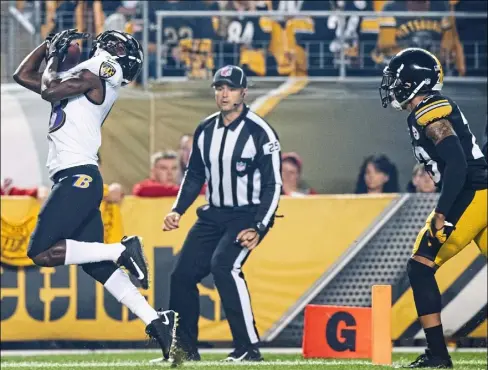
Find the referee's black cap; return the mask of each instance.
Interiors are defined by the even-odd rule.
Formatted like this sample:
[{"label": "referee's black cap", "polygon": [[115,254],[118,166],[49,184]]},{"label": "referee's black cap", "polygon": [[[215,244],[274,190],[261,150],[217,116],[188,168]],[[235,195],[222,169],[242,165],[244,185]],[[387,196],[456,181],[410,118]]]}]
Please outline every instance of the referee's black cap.
[{"label": "referee's black cap", "polygon": [[240,67],[233,65],[228,65],[219,69],[215,74],[213,78],[212,87],[217,86],[224,84],[227,84],[232,87],[239,88],[247,88],[247,78],[244,72]]}]

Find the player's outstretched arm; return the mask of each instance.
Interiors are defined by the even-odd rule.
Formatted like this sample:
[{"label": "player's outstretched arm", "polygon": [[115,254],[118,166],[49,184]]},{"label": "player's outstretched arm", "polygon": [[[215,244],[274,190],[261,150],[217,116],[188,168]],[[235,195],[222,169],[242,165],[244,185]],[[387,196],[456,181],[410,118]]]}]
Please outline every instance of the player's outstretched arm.
[{"label": "player's outstretched arm", "polygon": [[88,70],[83,70],[60,79],[57,73],[58,59],[56,56],[50,59],[46,68],[42,76],[41,87],[41,97],[45,100],[51,102],[56,102],[64,99],[83,94],[96,89],[102,89],[102,83],[99,77]]},{"label": "player's outstretched arm", "polygon": [[20,64],[14,73],[13,78],[15,82],[24,87],[41,95],[41,77],[43,75],[39,71],[40,66],[46,55],[47,49],[47,42],[44,42],[35,49],[28,55],[25,58]]}]

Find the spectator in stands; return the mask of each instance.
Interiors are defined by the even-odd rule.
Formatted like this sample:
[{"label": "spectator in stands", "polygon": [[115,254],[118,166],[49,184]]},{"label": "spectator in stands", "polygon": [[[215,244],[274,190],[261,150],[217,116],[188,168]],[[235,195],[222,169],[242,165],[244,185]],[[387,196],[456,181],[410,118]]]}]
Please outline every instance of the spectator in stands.
[{"label": "spectator in stands", "polygon": [[127,22],[136,14],[136,8],[138,1],[104,0],[102,3],[104,15],[105,15],[104,30],[109,30],[109,29],[127,32],[128,24]]},{"label": "spectator in stands", "polygon": [[60,2],[56,9],[54,20],[54,29],[50,32],[54,32],[56,33],[68,29],[75,28],[75,11],[78,4],[78,0],[66,0]]},{"label": "spectator in stands", "polygon": [[31,188],[21,188],[13,186],[13,180],[10,178],[5,178],[0,189],[0,194],[3,196],[28,196],[36,198],[42,201],[46,199],[49,193],[49,189],[47,187],[43,186]]},{"label": "spectator in stands", "polygon": [[[164,76],[184,76],[187,72],[191,74],[192,65],[196,63],[194,59],[200,59],[207,51],[201,49],[205,43],[198,42],[197,39],[211,39],[214,34],[211,17],[169,17],[164,20],[161,31],[154,27],[157,23],[156,13],[158,10],[165,11],[184,11],[189,10],[200,11],[204,11],[208,10],[208,5],[202,1],[197,1],[167,0],[165,1],[151,1],[147,2],[149,9],[149,21],[151,26],[149,29],[147,54],[148,66],[148,73],[150,78],[155,78],[157,75],[157,59],[156,55],[157,49],[157,33],[160,32],[162,40],[161,50],[162,72]],[[183,40],[195,40],[196,53],[191,55],[192,63],[188,66],[183,57],[180,44]],[[142,30],[137,30],[135,37],[142,40]],[[140,1],[138,8],[138,13],[142,15],[142,5],[146,2]]]},{"label": "spectator in stands", "polygon": [[407,188],[407,192],[412,193],[433,193],[438,192],[434,182],[430,176],[425,169],[423,164],[416,164],[413,169],[412,176],[412,180],[408,183]]},{"label": "spectator in stands", "polygon": [[365,159],[361,167],[357,181],[355,193],[358,194],[393,193],[399,192],[398,177],[397,167],[394,165],[386,155],[380,155],[378,156],[370,156]]},{"label": "spectator in stands", "polygon": [[284,195],[288,195],[294,197],[302,197],[307,195],[316,194],[315,190],[305,185],[301,178],[302,170],[302,160],[298,154],[294,152],[290,152],[288,153],[283,153],[282,158],[282,178],[283,182],[282,193]]},{"label": "spectator in stands", "polygon": [[133,195],[144,197],[153,197],[176,196],[179,190],[179,185],[177,184],[178,162],[178,156],[176,152],[167,150],[169,151],[158,152],[154,154],[151,159],[152,166],[150,178],[149,178],[138,183],[133,187]]},{"label": "spectator in stands", "polygon": [[236,59],[236,51],[239,52],[238,63],[244,70],[247,76],[252,76],[258,75],[262,76],[266,75],[267,66],[276,62],[274,57],[267,52],[271,40],[272,26],[272,22],[270,18],[266,17],[250,17],[246,16],[246,12],[255,10],[257,5],[257,1],[241,0],[233,0],[226,3],[223,9],[240,12],[241,16],[221,17],[215,17],[213,25],[222,42],[222,58],[221,64],[234,64]]},{"label": "spectator in stands", "polygon": [[[436,0],[403,0],[401,1],[391,1],[386,4],[383,11],[388,12],[409,12],[413,15],[406,17],[381,17],[379,21],[379,31],[376,49],[372,53],[372,59],[379,65],[386,65],[393,56],[402,49],[408,47],[417,47],[429,50],[439,56],[442,62],[453,61],[459,74],[464,75],[466,69],[463,50],[457,31],[453,26],[451,17],[447,16],[443,18],[418,16],[419,12],[431,11],[436,12],[449,12],[449,2]],[[451,68],[446,68],[447,73],[452,73]],[[450,66],[450,62],[446,67]]]},{"label": "spectator in stands", "polygon": [[192,148],[193,142],[193,134],[184,134],[180,139],[179,147],[178,152],[179,169],[178,178],[178,183],[180,183],[186,170]]},{"label": "spectator in stands", "polygon": [[[115,182],[110,184],[105,184],[105,181],[104,183],[104,187],[103,196],[105,201],[111,203],[121,203],[125,194],[124,193],[123,189],[121,184]],[[99,152],[98,154],[98,164],[100,172],[103,178],[102,163],[101,158]]]}]

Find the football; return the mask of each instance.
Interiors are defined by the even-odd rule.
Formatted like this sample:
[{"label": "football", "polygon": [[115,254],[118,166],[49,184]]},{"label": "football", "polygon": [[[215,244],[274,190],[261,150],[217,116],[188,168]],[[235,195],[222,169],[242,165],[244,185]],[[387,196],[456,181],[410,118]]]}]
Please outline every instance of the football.
[{"label": "football", "polygon": [[59,66],[59,70],[60,72],[68,70],[75,66],[79,63],[81,56],[81,48],[77,41],[72,41],[67,51],[66,55],[64,59],[60,64]]}]

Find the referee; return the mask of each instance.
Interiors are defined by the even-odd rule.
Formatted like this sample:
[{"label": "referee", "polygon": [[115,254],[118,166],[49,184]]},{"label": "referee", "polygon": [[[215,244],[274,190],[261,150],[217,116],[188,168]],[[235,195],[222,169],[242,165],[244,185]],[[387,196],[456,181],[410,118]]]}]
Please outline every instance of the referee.
[{"label": "referee", "polygon": [[170,309],[179,312],[181,319],[178,331],[179,345],[186,353],[188,360],[200,360],[197,348],[199,308],[199,293],[196,285],[208,274],[212,273],[232,332],[235,350],[227,356],[226,361],[262,361],[258,347],[259,337],[255,324],[248,291],[242,268],[250,253],[264,237],[273,223],[282,187],[280,149],[278,137],[270,125],[245,105],[244,101],[247,91],[247,79],[241,67],[229,65],[219,69],[214,76],[212,85],[215,91],[215,98],[219,111],[204,119],[195,130],[192,151],[179,193],[171,212],[165,217],[163,230],[168,231],[178,228],[180,218],[195,200],[206,180],[207,183],[206,197],[208,204],[197,208],[198,219],[189,232],[171,277]]}]

